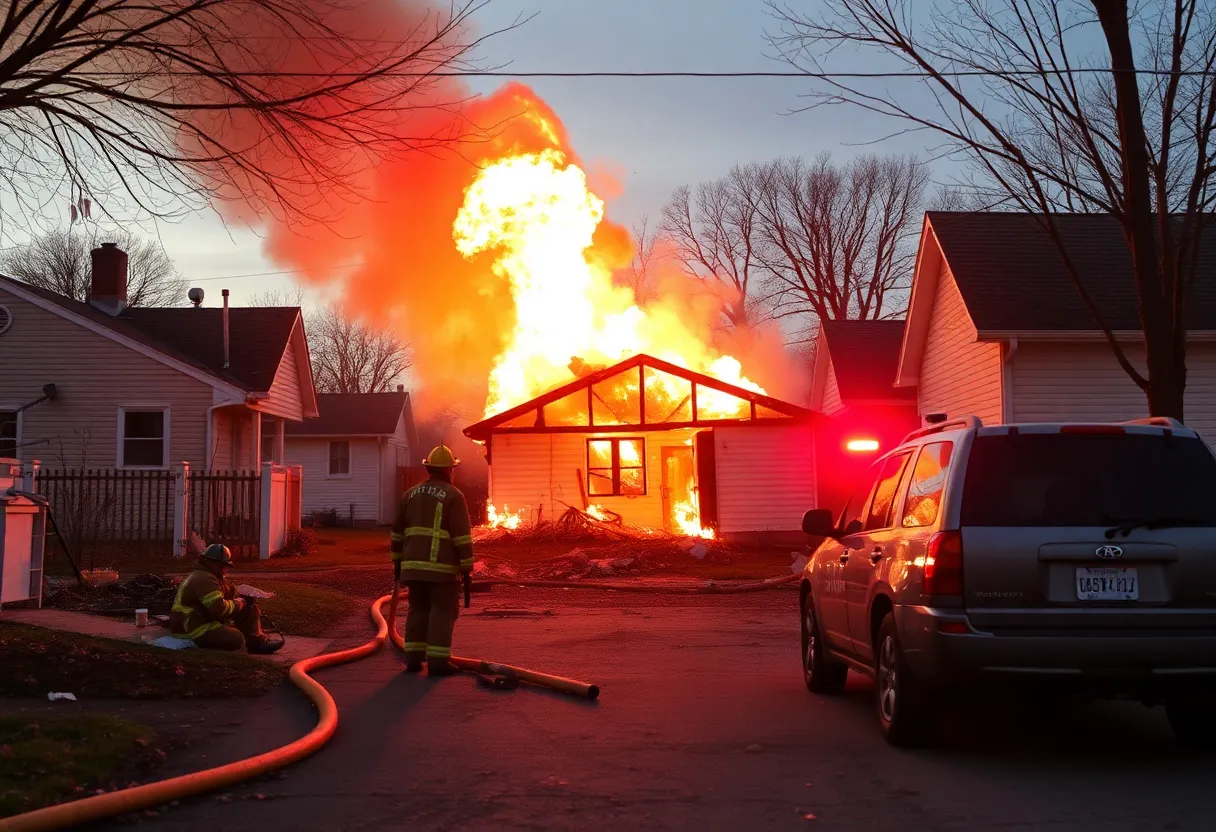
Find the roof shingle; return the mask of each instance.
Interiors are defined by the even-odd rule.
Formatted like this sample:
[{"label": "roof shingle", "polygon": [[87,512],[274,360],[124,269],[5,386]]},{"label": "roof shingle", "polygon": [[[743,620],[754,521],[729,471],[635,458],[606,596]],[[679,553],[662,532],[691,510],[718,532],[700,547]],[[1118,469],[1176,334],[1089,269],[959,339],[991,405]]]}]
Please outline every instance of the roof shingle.
[{"label": "roof shingle", "polygon": [[128,308],[115,317],[88,304],[71,299],[54,292],[0,276],[0,285],[10,284],[86,319],[236,386],[247,392],[268,392],[287,348],[295,323],[301,313],[298,307],[230,308],[229,313],[230,367],[223,368],[222,308]]},{"label": "roof shingle", "polygon": [[[1011,212],[965,213],[931,212],[927,215],[976,328],[982,332],[1039,331],[1085,332],[1099,329],[1065,268],[1063,258],[1035,215]],[[1107,325],[1117,331],[1135,331],[1141,329],[1137,294],[1129,250],[1117,218],[1107,214],[1058,214],[1052,217],[1086,288]],[[1200,244],[1197,276],[1188,300],[1187,325],[1190,330],[1216,330],[1216,230],[1208,229]]]},{"label": "roof shingle", "polygon": [[837,320],[821,322],[840,396],[845,401],[916,401],[916,388],[898,388],[894,386],[904,330],[904,320]]},{"label": "roof shingle", "polygon": [[[409,394],[405,392],[388,392],[360,394],[317,394],[319,417],[299,423],[287,423],[285,429],[287,436],[299,437],[346,436],[386,436],[394,433],[398,422],[409,402]],[[407,434],[410,427],[407,423]]]}]

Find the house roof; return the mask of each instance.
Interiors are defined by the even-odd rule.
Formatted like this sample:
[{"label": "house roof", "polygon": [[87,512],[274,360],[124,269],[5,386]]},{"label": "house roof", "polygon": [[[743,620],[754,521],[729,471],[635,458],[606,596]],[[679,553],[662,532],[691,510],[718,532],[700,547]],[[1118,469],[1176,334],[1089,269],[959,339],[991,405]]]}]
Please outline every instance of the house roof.
[{"label": "house roof", "polygon": [[[1085,332],[1099,329],[1065,268],[1065,261],[1041,224],[1041,215],[1009,212],[967,213],[929,212],[926,218],[961,293],[972,321],[979,333],[1056,332]],[[1138,331],[1141,325],[1130,253],[1118,220],[1109,214],[1056,214],[1051,215],[1083,283],[1105,321],[1114,331]],[[1216,330],[1216,280],[1196,280],[1188,300],[1187,323],[1190,330]],[[1200,239],[1198,274],[1216,274],[1216,231],[1210,231]],[[922,237],[922,249],[930,240],[928,233]]]},{"label": "house roof", "polygon": [[286,436],[299,437],[387,436],[394,434],[404,411],[407,417],[407,435],[412,427],[412,417],[409,394],[405,392],[386,392],[359,394],[317,394],[319,417],[299,423],[288,423],[285,428]]},{"label": "house roof", "polygon": [[230,366],[223,368],[222,308],[128,308],[115,317],[88,304],[71,299],[54,292],[0,276],[0,286],[11,287],[18,293],[26,293],[194,368],[247,392],[265,392],[269,390],[300,315],[299,307],[231,308],[229,312]]},{"label": "house roof", "polygon": [[821,325],[841,399],[845,401],[916,401],[916,390],[912,388],[898,388],[894,387],[904,330],[904,320],[824,321]]},{"label": "house roof", "polygon": [[[506,432],[532,433],[539,432],[631,432],[719,425],[759,425],[808,419],[814,416],[808,409],[721,381],[710,376],[643,354],[637,354],[614,365],[594,371],[532,399],[466,428],[463,433],[473,440],[485,442],[493,433]],[[646,378],[645,369],[640,369],[640,377],[632,374],[641,367],[689,381],[691,420],[672,421],[687,403],[683,402],[670,412],[672,418],[647,419],[645,408],[638,408],[641,420],[634,422],[592,423],[592,399],[596,386],[626,372],[630,372],[630,380]],[[748,418],[701,418],[696,405],[697,389],[703,387],[738,398],[751,405]],[[545,421],[545,406],[587,389],[587,423],[547,425]],[[641,383],[630,391],[640,393],[633,406],[644,400],[640,395]]]}]

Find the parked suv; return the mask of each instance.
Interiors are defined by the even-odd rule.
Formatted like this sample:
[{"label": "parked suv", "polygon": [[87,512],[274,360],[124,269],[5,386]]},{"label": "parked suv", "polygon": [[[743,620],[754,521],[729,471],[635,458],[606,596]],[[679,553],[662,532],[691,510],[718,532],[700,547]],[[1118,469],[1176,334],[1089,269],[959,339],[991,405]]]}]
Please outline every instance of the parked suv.
[{"label": "parked suv", "polygon": [[837,519],[827,509],[806,512],[802,530],[823,540],[809,560],[801,583],[802,660],[806,684],[813,693],[840,694],[849,669],[874,677],[876,709],[883,734],[894,745],[916,745],[928,739],[942,688],[986,679],[1046,682],[1052,689],[1098,696],[1131,696],[1150,704],[1164,703],[1174,733],[1187,745],[1216,745],[1216,458],[1196,432],[1169,418],[1105,424],[1022,424],[985,427],[973,416],[916,430],[873,465]]}]

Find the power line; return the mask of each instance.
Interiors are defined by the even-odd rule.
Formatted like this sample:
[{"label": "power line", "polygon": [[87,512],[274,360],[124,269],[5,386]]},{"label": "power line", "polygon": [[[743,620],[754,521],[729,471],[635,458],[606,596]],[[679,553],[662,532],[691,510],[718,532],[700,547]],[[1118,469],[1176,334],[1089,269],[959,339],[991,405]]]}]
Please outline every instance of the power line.
[{"label": "power line", "polygon": [[[286,270],[273,271],[254,273],[236,274],[192,279],[187,282],[191,283],[200,282],[208,282],[226,280],[233,280],[269,276],[290,275],[303,273],[304,269],[288,269]],[[328,267],[328,269],[338,269],[357,268],[363,265],[362,262]]]},{"label": "power line", "polygon": [[1216,70],[1195,70],[1121,69],[1092,67],[1042,70],[983,70],[880,72],[735,71],[729,72],[699,71],[546,71],[524,72],[490,70],[390,71],[342,72],[243,71],[190,72],[169,70],[148,72],[88,71],[72,73],[74,77],[112,78],[132,80],[161,77],[218,78],[326,78],[335,80],[385,78],[515,78],[522,79],[545,78],[610,78],[633,79],[674,78],[699,79],[734,79],[751,78],[821,80],[910,79],[989,77],[1031,78],[1045,76],[1062,77],[1093,74],[1108,75],[1130,74],[1149,76],[1216,77]]}]

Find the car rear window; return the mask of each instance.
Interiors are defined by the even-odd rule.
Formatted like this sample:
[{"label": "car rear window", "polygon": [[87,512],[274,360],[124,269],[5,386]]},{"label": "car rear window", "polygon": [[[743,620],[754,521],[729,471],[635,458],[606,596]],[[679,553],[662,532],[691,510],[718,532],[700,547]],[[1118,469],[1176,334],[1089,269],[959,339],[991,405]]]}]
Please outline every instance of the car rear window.
[{"label": "car rear window", "polygon": [[961,510],[961,524],[972,526],[1098,526],[1166,517],[1216,525],[1216,460],[1199,439],[1150,434],[1023,434],[976,437],[968,459]]}]

